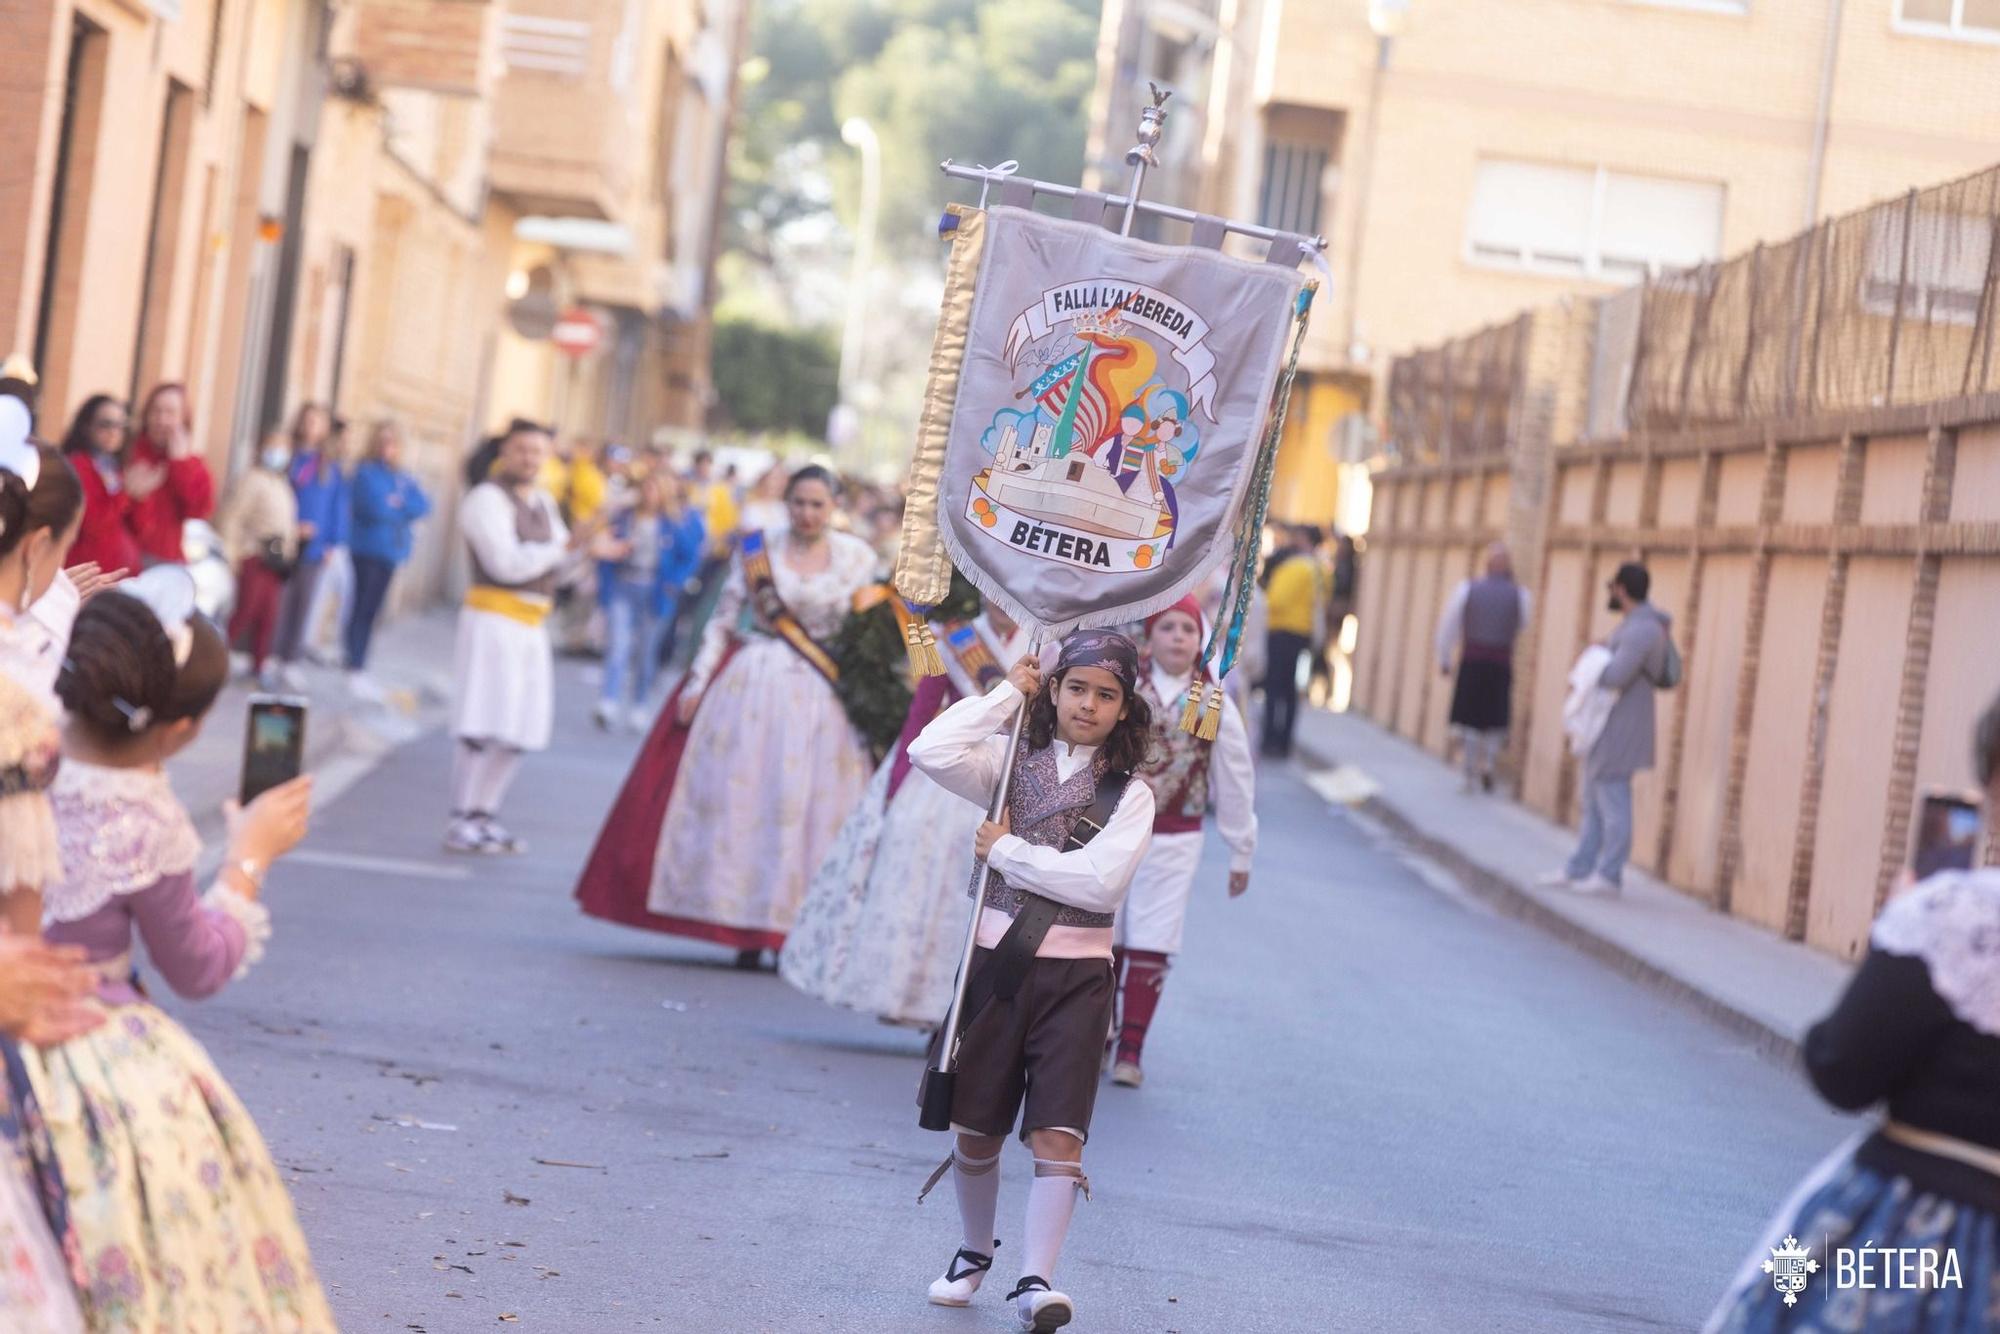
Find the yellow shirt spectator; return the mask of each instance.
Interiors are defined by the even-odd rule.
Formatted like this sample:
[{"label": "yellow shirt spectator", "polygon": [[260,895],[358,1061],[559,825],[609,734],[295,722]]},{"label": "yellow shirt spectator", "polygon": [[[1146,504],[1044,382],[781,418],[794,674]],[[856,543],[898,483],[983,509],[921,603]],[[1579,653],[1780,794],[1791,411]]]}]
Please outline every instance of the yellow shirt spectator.
[{"label": "yellow shirt spectator", "polygon": [[1308,555],[1296,554],[1284,558],[1271,575],[1267,589],[1268,629],[1310,637],[1314,634],[1316,611],[1323,597],[1318,563]]},{"label": "yellow shirt spectator", "polygon": [[725,483],[718,481],[709,484],[706,496],[702,499],[706,529],[709,536],[709,553],[714,556],[727,556],[733,548],[736,531],[740,521],[739,508],[731,488]]},{"label": "yellow shirt spectator", "polygon": [[552,454],[545,464],[539,480],[540,487],[554,498],[562,508],[569,523],[573,526],[585,522],[602,508],[607,490],[606,476],[593,458],[586,454],[580,453],[568,460]]}]

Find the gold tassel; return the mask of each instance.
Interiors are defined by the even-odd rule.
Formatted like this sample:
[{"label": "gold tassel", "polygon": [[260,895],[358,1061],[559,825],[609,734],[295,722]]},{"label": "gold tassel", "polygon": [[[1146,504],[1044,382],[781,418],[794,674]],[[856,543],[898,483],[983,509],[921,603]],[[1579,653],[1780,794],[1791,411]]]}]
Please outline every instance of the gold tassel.
[{"label": "gold tassel", "polygon": [[934,636],[927,620],[919,617],[912,617],[906,629],[906,640],[913,677],[920,679],[944,675],[946,668]]},{"label": "gold tassel", "polygon": [[1204,683],[1197,678],[1188,691],[1187,700],[1178,724],[1180,730],[1190,734],[1198,734],[1205,689]]},{"label": "gold tassel", "polygon": [[1204,741],[1214,741],[1218,735],[1224,699],[1223,688],[1217,683],[1209,687],[1207,704],[1201,718],[1197,736]]}]

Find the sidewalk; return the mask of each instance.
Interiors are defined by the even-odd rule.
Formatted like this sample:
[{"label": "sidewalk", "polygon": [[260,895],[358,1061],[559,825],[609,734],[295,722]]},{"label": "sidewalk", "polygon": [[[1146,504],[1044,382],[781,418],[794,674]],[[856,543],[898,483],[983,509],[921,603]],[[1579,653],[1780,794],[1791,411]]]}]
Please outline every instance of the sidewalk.
[{"label": "sidewalk", "polygon": [[[450,696],[455,616],[449,608],[404,617],[380,627],[371,656],[370,675],[385,688],[385,699],[377,704],[356,700],[348,691],[345,672],[308,664],[306,769],[316,775],[315,806],[323,808],[364,775],[388,752],[444,722]],[[168,763],[174,787],[195,820],[213,861],[221,857],[222,807],[239,789],[248,701],[257,692],[253,682],[233,679],[215,704],[198,739]]]},{"label": "sidewalk", "polygon": [[1622,897],[1602,900],[1538,886],[1536,877],[1562,865],[1573,848],[1574,834],[1506,797],[1463,794],[1457,769],[1358,716],[1310,709],[1301,715],[1296,743],[1304,760],[1348,772],[1314,776],[1329,799],[1351,801],[1447,868],[1505,911],[1535,923],[1624,971],[1680,996],[1779,1054],[1793,1057],[1807,1029],[1829,1011],[1850,975],[1849,965],[1742,921],[1719,913],[1641,871],[1627,869]]}]

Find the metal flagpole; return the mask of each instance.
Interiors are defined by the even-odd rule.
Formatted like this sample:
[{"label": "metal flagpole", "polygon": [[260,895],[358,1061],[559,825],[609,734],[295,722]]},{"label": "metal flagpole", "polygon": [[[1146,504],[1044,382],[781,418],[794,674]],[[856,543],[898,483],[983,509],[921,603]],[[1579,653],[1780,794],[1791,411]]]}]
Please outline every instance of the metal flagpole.
[{"label": "metal flagpole", "polygon": [[[954,1089],[959,1027],[967,992],[989,880],[987,858],[976,857],[972,873],[972,906],[952,1001],[947,1014],[937,1061],[925,1083],[920,1108],[920,1125],[927,1130],[949,1130],[950,1114]],[[987,816],[989,822],[998,822],[1006,811],[1014,763],[1023,736],[1029,701],[1024,699],[1014,718],[999,779]],[[1029,655],[1038,659],[1043,645],[1038,638],[1030,643]]]}]

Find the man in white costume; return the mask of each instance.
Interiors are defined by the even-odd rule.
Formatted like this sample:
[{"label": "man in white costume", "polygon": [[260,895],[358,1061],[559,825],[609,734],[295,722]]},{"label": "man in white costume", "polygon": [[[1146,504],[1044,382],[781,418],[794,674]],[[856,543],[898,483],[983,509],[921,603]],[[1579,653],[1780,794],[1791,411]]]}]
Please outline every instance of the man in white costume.
[{"label": "man in white costume", "polygon": [[452,787],[452,813],[445,840],[447,850],[466,853],[520,853],[525,845],[498,821],[497,814],[525,753],[548,748],[553,710],[553,651],[545,623],[552,610],[559,569],[584,534],[572,539],[553,500],[537,483],[554,444],[549,429],[517,418],[503,437],[499,454],[487,479],[471,489],[460,504],[457,523],[469,550],[473,579],[460,615],[457,635],[453,732],[457,740]]}]

